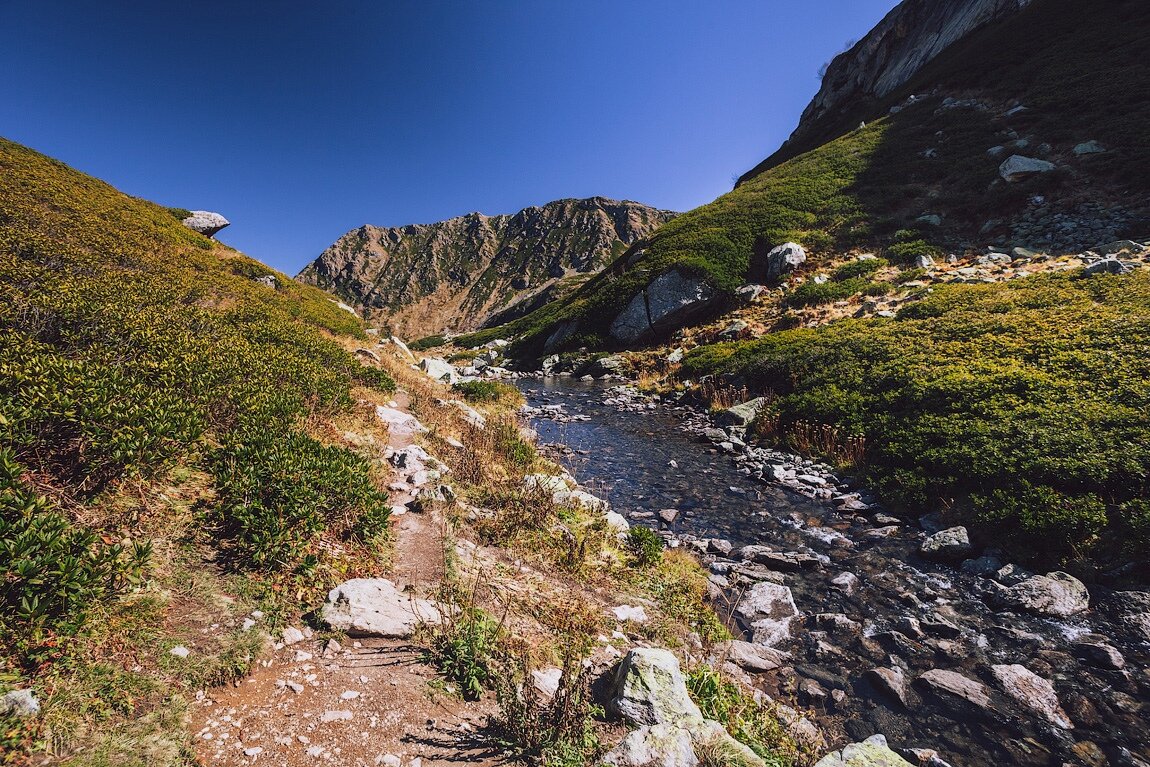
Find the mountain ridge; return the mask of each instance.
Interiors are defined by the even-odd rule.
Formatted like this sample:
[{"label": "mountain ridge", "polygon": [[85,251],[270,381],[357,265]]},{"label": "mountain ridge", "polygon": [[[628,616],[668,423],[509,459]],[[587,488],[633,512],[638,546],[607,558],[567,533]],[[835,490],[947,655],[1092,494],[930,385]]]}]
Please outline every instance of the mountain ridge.
[{"label": "mountain ridge", "polygon": [[488,317],[567,281],[577,282],[595,272],[632,243],[651,233],[675,214],[635,202],[593,197],[561,199],[508,214],[486,215],[477,211],[437,222],[390,227],[365,224],[343,235],[298,274],[301,281],[332,291],[361,311],[367,318],[388,324],[393,331],[410,336],[479,328]]}]

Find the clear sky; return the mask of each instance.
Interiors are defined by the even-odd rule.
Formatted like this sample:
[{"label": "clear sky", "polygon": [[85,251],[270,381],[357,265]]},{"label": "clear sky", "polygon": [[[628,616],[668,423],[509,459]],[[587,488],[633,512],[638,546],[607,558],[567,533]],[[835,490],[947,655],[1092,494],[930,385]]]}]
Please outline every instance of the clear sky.
[{"label": "clear sky", "polygon": [[417,0],[201,0],[179,3],[168,0],[14,0],[0,3],[0,134],[66,162],[127,192],[171,206],[219,211],[233,222],[218,238],[292,275],[347,230],[363,224],[394,225],[430,222],[469,212],[506,213],[559,198],[601,195],[686,211],[730,189],[733,179],[778,148],[818,86],[817,70],[850,40],[860,38],[895,4],[895,0],[529,0],[497,2]]}]

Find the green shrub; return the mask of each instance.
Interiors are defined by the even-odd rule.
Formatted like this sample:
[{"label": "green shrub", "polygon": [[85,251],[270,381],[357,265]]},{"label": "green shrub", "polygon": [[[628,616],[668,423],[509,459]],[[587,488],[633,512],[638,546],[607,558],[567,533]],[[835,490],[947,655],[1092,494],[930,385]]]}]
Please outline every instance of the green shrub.
[{"label": "green shrub", "polygon": [[832,281],[842,282],[872,274],[889,265],[887,260],[879,258],[854,260],[838,267],[831,276]]},{"label": "green shrub", "polygon": [[662,538],[650,528],[636,525],[630,528],[627,535],[627,547],[640,565],[645,567],[649,567],[659,562],[662,557],[664,546]]},{"label": "green shrub", "polygon": [[595,733],[593,718],[604,713],[594,702],[590,687],[590,674],[576,654],[570,653],[564,659],[559,686],[549,702],[543,702],[529,681],[529,667],[525,661],[503,664],[495,684],[500,713],[491,719],[495,738],[506,748],[522,759],[548,767],[582,767],[593,764],[602,750],[602,745]]},{"label": "green shrub", "polygon": [[211,514],[235,542],[238,553],[246,563],[265,569],[286,569],[297,565],[313,548],[317,534],[329,528],[347,527],[348,533],[365,540],[385,533],[390,510],[388,495],[374,486],[368,461],[344,449],[326,446],[303,434],[255,429],[237,434],[212,455],[210,466],[216,481],[217,499]]},{"label": "green shrub", "polygon": [[432,335],[418,339],[410,344],[409,348],[414,351],[422,351],[441,346],[447,343],[446,337],[442,335]]},{"label": "green shrub", "polygon": [[20,481],[21,469],[10,449],[0,447],[0,626],[8,637],[35,643],[51,632],[68,635],[78,631],[93,604],[138,582],[151,553],[151,543],[109,544],[102,543],[94,532],[74,525],[44,497],[38,495]]},{"label": "green shrub", "polygon": [[168,207],[166,209],[170,215],[181,222],[186,219],[192,216],[192,212],[186,209],[175,207]]},{"label": "green shrub", "polygon": [[829,280],[820,284],[811,279],[805,282],[786,295],[783,304],[788,307],[811,306],[848,299],[858,294],[875,295],[883,295],[891,290],[890,284],[872,282],[862,277],[854,277],[839,281]]},{"label": "green shrub", "polygon": [[[892,501],[914,511],[976,495],[982,499],[975,528],[1014,520],[1016,554],[1054,561],[1088,551],[1099,535],[1127,536],[1129,501],[1150,496],[1150,423],[1150,334],[1150,272],[1122,276],[1079,279],[1071,275],[1045,275],[986,285],[946,285],[901,308],[896,320],[847,319],[816,329],[785,330],[756,340],[701,347],[687,354],[681,375],[694,379],[716,374],[736,378],[754,390],[775,392],[782,434],[799,421],[830,424],[847,434],[866,435],[866,478]],[[1013,493],[1028,486],[1047,494],[1042,502],[1027,490],[1018,504],[1011,501]]]},{"label": "green shrub", "polygon": [[[723,678],[720,672],[703,663],[688,672],[687,681],[688,691],[705,718],[714,720],[724,725],[734,738],[747,746],[772,767],[797,764],[800,754],[798,746],[771,710],[756,703],[742,692],[738,685]],[[736,755],[730,754],[727,761],[714,761],[715,764],[738,764]]]},{"label": "green shrub", "polygon": [[932,258],[940,257],[943,253],[942,249],[922,239],[917,239],[912,241],[898,242],[889,246],[886,253],[894,263],[904,264],[913,263],[918,256],[928,256]]},{"label": "green shrub", "polygon": [[456,684],[461,695],[467,700],[477,700],[485,687],[492,683],[496,665],[499,660],[498,641],[502,627],[488,614],[477,607],[465,606],[446,618],[442,624],[434,630],[424,661],[433,664],[447,680]]},{"label": "green shrub", "polygon": [[451,388],[463,396],[468,402],[479,403],[498,401],[504,392],[504,387],[509,386],[496,381],[480,380],[459,382],[455,384]]}]

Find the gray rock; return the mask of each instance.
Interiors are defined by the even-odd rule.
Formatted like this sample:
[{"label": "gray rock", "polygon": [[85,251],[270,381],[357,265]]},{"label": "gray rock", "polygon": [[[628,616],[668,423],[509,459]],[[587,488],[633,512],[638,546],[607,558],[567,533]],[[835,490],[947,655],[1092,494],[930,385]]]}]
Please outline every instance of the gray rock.
[{"label": "gray rock", "polygon": [[601,764],[616,767],[697,767],[699,761],[695,753],[690,732],[676,725],[661,724],[652,726],[644,726],[629,733],[620,743],[601,758]]},{"label": "gray rock", "polygon": [[715,422],[722,426],[729,426],[746,427],[752,422],[766,405],[768,401],[766,397],[760,397],[742,403],[717,413],[714,418]]},{"label": "gray rock", "polygon": [[749,622],[756,622],[764,619],[783,620],[793,618],[799,614],[789,587],[769,582],[761,582],[753,585],[744,595],[736,607],[736,613]]},{"label": "gray rock", "polygon": [[1113,670],[1122,670],[1125,666],[1125,659],[1119,650],[1113,646],[1102,642],[1086,641],[1078,641],[1071,646],[1075,656],[1096,667]]},{"label": "gray rock", "polygon": [[814,767],[915,767],[890,749],[884,735],[874,735],[864,741],[851,744],[838,751],[828,754],[818,761]]},{"label": "gray rock", "polygon": [[848,572],[843,572],[831,580],[832,586],[848,596],[854,593],[859,581],[858,577],[854,573]]},{"label": "gray rock", "polygon": [[551,667],[546,669],[532,670],[530,677],[532,687],[544,703],[549,702],[555,695],[558,690],[562,675],[562,669]]},{"label": "gray rock", "polygon": [[942,218],[936,214],[924,214],[916,219],[917,222],[933,226],[940,226],[942,223]]},{"label": "gray rock", "polygon": [[1073,726],[1061,706],[1056,693],[1051,683],[1019,664],[993,665],[990,670],[1005,693],[1020,704],[1041,716],[1061,729],[1072,729]]},{"label": "gray rock", "polygon": [[1004,563],[996,556],[989,554],[973,559],[968,559],[962,562],[961,569],[964,573],[975,575],[986,578],[990,578],[1002,568]]},{"label": "gray rock", "polygon": [[782,667],[786,662],[788,657],[787,653],[765,646],[739,640],[730,640],[719,643],[714,647],[711,657],[716,661],[728,661],[745,670],[755,672],[762,672],[769,671]]},{"label": "gray rock", "polygon": [[1139,253],[1146,249],[1143,246],[1136,242],[1129,240],[1120,240],[1091,248],[1096,252],[1105,256],[1122,254],[1123,252],[1130,253]]},{"label": "gray rock", "polygon": [[614,692],[609,708],[635,726],[669,724],[681,726],[685,723],[702,723],[702,713],[689,697],[678,661],[670,651],[656,648],[633,648],[624,658],[615,677]]},{"label": "gray rock", "polygon": [[800,265],[806,261],[806,253],[802,246],[793,242],[788,242],[774,248],[767,253],[766,260],[766,276],[768,281],[777,280],[786,274],[791,272]]},{"label": "gray rock", "polygon": [[1088,276],[1103,274],[1115,274],[1120,275],[1130,273],[1131,268],[1118,259],[1113,257],[1107,257],[1086,266],[1083,273]]},{"label": "gray rock", "polygon": [[212,237],[221,230],[231,224],[222,214],[209,211],[198,210],[190,211],[191,215],[182,220],[183,225],[208,237]]},{"label": "gray rock", "polygon": [[874,668],[864,674],[864,680],[871,684],[878,691],[898,701],[904,708],[908,708],[908,681],[900,668],[893,667],[891,668]]},{"label": "gray rock", "polygon": [[940,531],[928,537],[920,546],[920,554],[925,558],[937,561],[950,562],[957,562],[967,557],[971,550],[971,546],[967,529],[961,525]]},{"label": "gray rock", "polygon": [[0,713],[10,713],[20,717],[24,717],[37,715],[41,710],[40,703],[31,689],[18,689],[9,692],[0,697]]},{"label": "gray rock", "polygon": [[1102,153],[1106,151],[1105,147],[1096,140],[1090,140],[1077,144],[1072,151],[1077,156],[1082,156],[1092,154]]},{"label": "gray rock", "polygon": [[1055,165],[1047,161],[1015,154],[1006,159],[999,167],[999,175],[1008,182],[1014,182],[1038,174],[1050,172],[1055,170]]},{"label": "gray rock", "polygon": [[933,257],[927,254],[921,254],[915,257],[914,267],[926,269],[933,267],[935,263]]},{"label": "gray rock", "polygon": [[1103,610],[1112,617],[1123,627],[1142,640],[1150,642],[1150,593],[1138,591],[1116,592],[1109,597],[1102,606]]},{"label": "gray rock", "polygon": [[1020,609],[1040,615],[1059,617],[1066,617],[1081,612],[1089,607],[1089,593],[1082,582],[1066,573],[1057,571],[1043,575],[1033,576],[1015,585],[999,589],[991,594],[992,601],[1001,607]]},{"label": "gray rock", "polygon": [[459,379],[458,373],[454,367],[444,359],[429,357],[425,357],[419,362],[419,367],[426,375],[434,380],[452,384],[456,383]]},{"label": "gray rock", "polygon": [[612,322],[609,332],[612,338],[619,343],[631,343],[644,337],[668,330],[687,321],[712,305],[716,298],[715,290],[703,280],[685,275],[676,270],[671,270],[653,279],[646,288],[635,295],[624,309]]},{"label": "gray rock", "polygon": [[408,595],[399,590],[392,581],[385,579],[351,579],[331,590],[321,612],[322,618],[331,628],[344,631],[348,634],[397,638],[410,638],[419,624],[438,624],[442,619],[439,607],[433,602]]},{"label": "gray rock", "polygon": [[980,714],[988,712],[991,707],[991,702],[987,689],[981,683],[950,670],[933,669],[919,676],[915,684],[934,697],[941,704],[955,712],[963,714]]}]

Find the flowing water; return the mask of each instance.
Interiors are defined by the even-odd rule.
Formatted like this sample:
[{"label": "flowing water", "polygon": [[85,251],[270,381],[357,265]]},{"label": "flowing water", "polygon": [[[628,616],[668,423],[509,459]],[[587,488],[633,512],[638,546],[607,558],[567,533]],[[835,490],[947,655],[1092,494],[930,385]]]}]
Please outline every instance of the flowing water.
[{"label": "flowing water", "polygon": [[[991,610],[982,597],[988,585],[981,577],[919,558],[922,533],[915,524],[893,527],[892,520],[839,513],[828,503],[746,476],[735,461],[683,427],[690,412],[661,404],[605,404],[613,394],[604,383],[552,378],[519,381],[531,407],[550,408],[550,414],[533,411],[531,422],[542,442],[559,446],[564,464],[585,487],[606,499],[631,522],[669,531],[684,540],[722,538],[737,546],[762,543],[780,552],[795,552],[815,566],[768,576],[789,586],[802,617],[793,627],[792,637],[777,646],[791,653],[790,666],[756,677],[756,683],[775,698],[812,712],[833,746],[883,732],[894,746],[934,749],[951,765],[1144,765],[1150,762],[1150,645],[1096,608],[1064,620]],[[1052,713],[1040,713],[1041,689],[1010,695],[992,667],[1019,664],[1052,683],[1059,700]],[[974,683],[966,697],[934,692],[915,677],[934,669],[957,672]],[[1125,658],[1123,669],[1099,667],[1113,664],[1079,660],[1082,640],[1116,646]],[[901,669],[908,683],[904,701],[875,685],[866,671],[879,667]],[[732,576],[724,598],[736,601],[751,578],[733,576],[734,563],[715,556],[702,557],[714,572]],[[681,512],[669,527],[656,515],[667,508]],[[844,572],[857,577],[856,586],[844,586]],[[1108,594],[1091,586],[1094,603]]]}]

